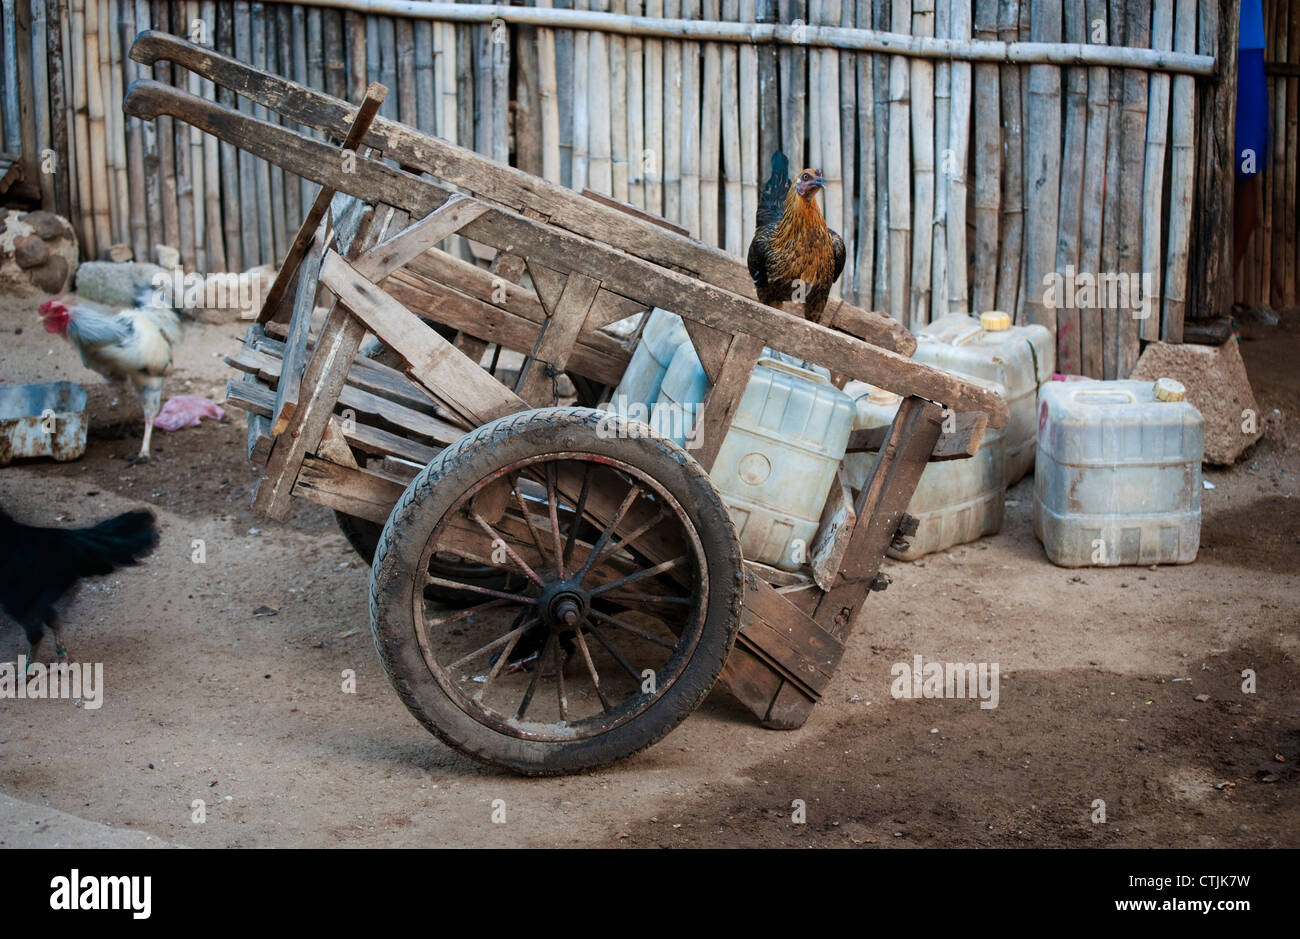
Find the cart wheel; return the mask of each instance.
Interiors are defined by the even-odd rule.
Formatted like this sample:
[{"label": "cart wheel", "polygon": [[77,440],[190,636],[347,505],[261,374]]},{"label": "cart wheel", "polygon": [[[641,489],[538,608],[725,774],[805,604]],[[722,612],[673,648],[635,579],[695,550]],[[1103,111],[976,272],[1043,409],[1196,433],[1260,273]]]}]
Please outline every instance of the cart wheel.
[{"label": "cart wheel", "polygon": [[[454,555],[440,554],[430,561],[430,571],[446,577],[497,590],[513,590],[523,586],[525,579],[522,575],[512,575],[489,566],[470,563]],[[372,564],[383,526],[368,519],[350,515],[336,510],[335,515],[338,526],[351,547],[368,565]],[[425,588],[426,597],[450,606],[464,607],[480,602],[481,595],[467,591],[431,584]]]},{"label": "cart wheel", "polygon": [[[380,537],[371,580],[371,620],[377,648],[393,685],[412,713],[441,740],[473,758],[534,776],[588,770],[621,759],[654,743],[684,719],[712,687],[732,648],[742,607],[743,565],[738,539],[725,506],[701,466],[682,449],[652,435],[647,426],[587,408],[548,408],[497,419],[473,432],[442,453],[408,486]],[[522,590],[495,590],[429,572],[431,559],[447,550],[527,579]],[[430,608],[422,588],[429,583],[478,594],[476,606],[452,612]]]}]

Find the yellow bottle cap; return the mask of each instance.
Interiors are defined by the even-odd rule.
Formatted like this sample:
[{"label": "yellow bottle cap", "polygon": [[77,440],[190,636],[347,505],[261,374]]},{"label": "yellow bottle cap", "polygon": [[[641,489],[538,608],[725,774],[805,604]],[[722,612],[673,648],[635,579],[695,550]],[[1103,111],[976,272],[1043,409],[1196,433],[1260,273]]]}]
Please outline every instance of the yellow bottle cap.
[{"label": "yellow bottle cap", "polygon": [[982,328],[987,331],[1001,331],[1009,329],[1011,325],[1011,319],[1008,313],[1001,311],[988,311],[980,314],[979,319]]},{"label": "yellow bottle cap", "polygon": [[1159,378],[1154,382],[1153,391],[1155,396],[1159,401],[1170,402],[1184,401],[1186,395],[1186,388],[1179,382],[1170,378]]}]

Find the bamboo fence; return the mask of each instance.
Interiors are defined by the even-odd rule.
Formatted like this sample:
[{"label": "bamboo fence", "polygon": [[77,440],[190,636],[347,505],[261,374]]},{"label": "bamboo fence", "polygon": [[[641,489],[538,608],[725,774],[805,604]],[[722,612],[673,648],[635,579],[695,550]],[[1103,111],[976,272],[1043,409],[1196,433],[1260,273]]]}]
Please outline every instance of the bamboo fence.
[{"label": "bamboo fence", "polygon": [[[1056,331],[1061,370],[1103,377],[1127,376],[1145,339],[1181,340],[1184,319],[1214,314],[1192,274],[1213,234],[1200,219],[1206,138],[1197,114],[1219,84],[1217,22],[1236,15],[1237,0],[541,0],[520,7],[394,0],[320,0],[315,4],[226,0],[0,0],[0,123],[5,149],[23,153],[42,203],[73,220],[87,258],[114,252],[154,261],[159,244],[174,247],[190,270],[237,270],[279,262],[314,195],[313,185],[168,118],[149,124],[121,115],[121,94],[137,78],[173,79],[171,66],[141,67],[128,58],[132,37],[143,28],[163,29],[334,95],[356,100],[369,80],[389,86],[382,113],[575,189],[589,189],[662,216],[702,240],[743,257],[773,150],[785,150],[793,172],[806,165],[823,170],[823,212],[847,243],[847,263],[836,295],[890,313],[915,330],[944,315],[1002,309]],[[1279,133],[1260,192],[1261,224],[1237,278],[1236,299],[1294,304],[1297,250],[1295,156],[1297,76],[1270,76]],[[1300,62],[1300,34],[1286,2],[1268,0],[1270,61]],[[1144,273],[1154,306],[1144,320],[1086,285]],[[178,69],[174,77],[192,92],[267,119],[264,109]],[[41,175],[33,162],[51,153],[56,172]]]}]

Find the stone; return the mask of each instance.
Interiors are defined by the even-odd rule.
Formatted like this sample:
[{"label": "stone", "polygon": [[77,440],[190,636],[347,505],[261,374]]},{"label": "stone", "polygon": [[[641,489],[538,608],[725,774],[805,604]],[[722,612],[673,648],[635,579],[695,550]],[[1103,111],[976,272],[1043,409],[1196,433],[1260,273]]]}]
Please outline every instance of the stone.
[{"label": "stone", "polygon": [[1171,378],[1183,384],[1187,390],[1187,400],[1201,412],[1204,420],[1205,462],[1218,465],[1232,465],[1263,433],[1263,424],[1236,339],[1217,347],[1191,344],[1152,343],[1145,349],[1131,376],[1132,380],[1153,381],[1162,377]]},{"label": "stone", "polygon": [[14,239],[14,260],[21,269],[28,269],[37,267],[45,263],[50,258],[50,250],[46,243],[35,234],[24,236],[20,236]]},{"label": "stone", "polygon": [[67,290],[69,283],[69,276],[71,269],[66,259],[60,255],[54,255],[43,265],[30,271],[28,276],[32,285],[48,294],[60,294]]},{"label": "stone", "polygon": [[115,262],[121,263],[129,261],[133,259],[133,252],[129,244],[123,243],[115,243],[108,248],[108,259]]},{"label": "stone", "polygon": [[164,244],[160,244],[155,247],[155,257],[157,264],[166,269],[170,270],[180,266],[180,256],[178,250],[170,246]]},{"label": "stone", "polygon": [[154,289],[155,276],[165,281],[170,279],[170,274],[161,267],[152,264],[135,262],[119,263],[108,261],[88,261],[79,266],[76,277],[76,291],[79,296],[115,308],[136,306],[141,293]]},{"label": "stone", "polygon": [[26,215],[23,220],[30,226],[35,234],[42,239],[48,241],[63,237],[69,237],[71,230],[69,223],[53,213],[45,211],[36,211]]},{"label": "stone", "polygon": [[276,276],[276,270],[268,265],[262,265],[239,274],[231,273],[206,274],[203,295],[203,305],[197,309],[196,317],[204,323],[230,323],[238,321],[255,319]]}]

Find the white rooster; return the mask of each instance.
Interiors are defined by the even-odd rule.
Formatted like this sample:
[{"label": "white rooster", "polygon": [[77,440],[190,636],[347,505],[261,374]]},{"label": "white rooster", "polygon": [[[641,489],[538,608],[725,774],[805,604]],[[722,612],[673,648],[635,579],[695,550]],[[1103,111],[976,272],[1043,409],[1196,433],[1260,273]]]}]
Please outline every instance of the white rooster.
[{"label": "white rooster", "polygon": [[153,422],[161,407],[163,377],[172,364],[172,347],[180,337],[180,321],[173,309],[153,304],[153,291],[144,291],[138,301],[140,306],[110,315],[82,306],[67,307],[57,297],[42,303],[39,308],[47,332],[60,335],[76,347],[85,365],[109,380],[125,382],[134,389],[141,403],[145,420],[141,450],[131,463],[149,460]]}]

